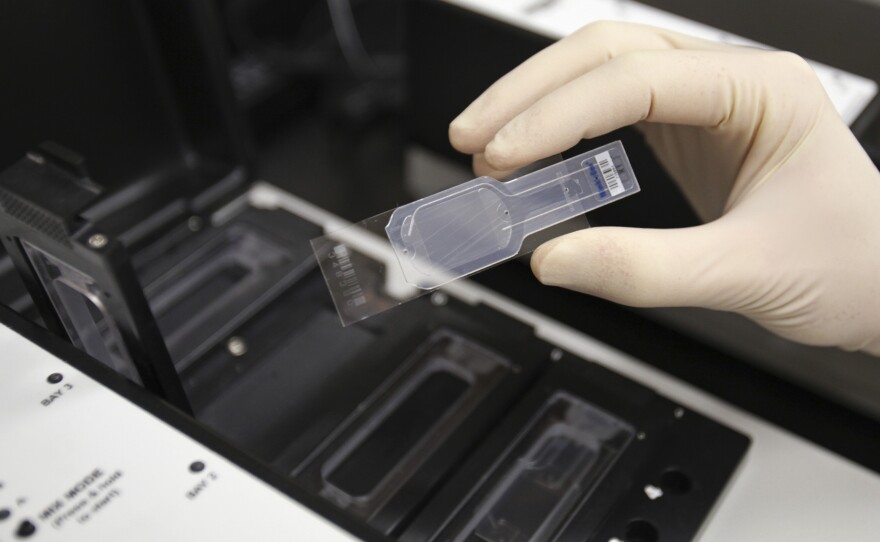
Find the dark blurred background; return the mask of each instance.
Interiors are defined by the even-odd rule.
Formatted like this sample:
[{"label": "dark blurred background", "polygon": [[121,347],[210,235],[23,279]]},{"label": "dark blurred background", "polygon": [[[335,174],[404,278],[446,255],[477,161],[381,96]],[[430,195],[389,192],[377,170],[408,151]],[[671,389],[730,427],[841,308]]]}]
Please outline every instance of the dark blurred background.
[{"label": "dark blurred background", "polygon": [[404,0],[329,0],[227,0],[218,2],[227,32],[231,60],[230,76],[236,98],[245,114],[255,142],[258,175],[319,205],[351,219],[359,219],[385,210],[392,201],[405,201],[401,180],[403,174],[404,40]]}]

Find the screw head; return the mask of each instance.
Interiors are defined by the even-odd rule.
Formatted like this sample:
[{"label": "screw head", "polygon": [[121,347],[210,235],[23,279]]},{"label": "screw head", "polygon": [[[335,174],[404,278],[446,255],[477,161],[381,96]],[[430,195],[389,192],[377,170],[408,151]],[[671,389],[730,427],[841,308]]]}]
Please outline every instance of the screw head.
[{"label": "screw head", "polygon": [[100,249],[106,246],[108,242],[108,238],[103,234],[98,233],[93,235],[89,237],[88,242],[89,247],[93,249]]},{"label": "screw head", "polygon": [[26,156],[27,156],[27,158],[36,163],[41,165],[45,163],[45,157],[42,155],[38,153],[34,152],[28,152]]},{"label": "screw head", "polygon": [[674,411],[673,413],[675,418],[682,418],[684,415],[684,409],[680,407],[677,407]]},{"label": "screw head", "polygon": [[229,353],[235,357],[239,357],[243,355],[247,352],[247,344],[242,337],[235,336],[228,339],[226,346]]},{"label": "screw head", "polygon": [[660,488],[653,485],[649,484],[644,487],[643,491],[648,498],[653,501],[659,499],[664,495],[664,491]]},{"label": "screw head", "polygon": [[187,222],[188,229],[193,232],[197,232],[201,230],[204,226],[204,221],[201,217],[193,215],[189,218]]},{"label": "screw head", "polygon": [[448,298],[447,294],[438,291],[431,295],[431,302],[436,306],[442,306],[448,303]]},{"label": "screw head", "polygon": [[563,356],[563,352],[560,348],[555,348],[551,351],[550,355],[550,359],[555,362],[559,361]]}]

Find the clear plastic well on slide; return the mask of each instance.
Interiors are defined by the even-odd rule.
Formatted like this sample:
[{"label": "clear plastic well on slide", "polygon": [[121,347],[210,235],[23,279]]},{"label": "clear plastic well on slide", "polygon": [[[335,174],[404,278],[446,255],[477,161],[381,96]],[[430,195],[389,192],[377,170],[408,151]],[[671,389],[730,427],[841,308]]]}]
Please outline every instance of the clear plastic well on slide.
[{"label": "clear plastic well on slide", "polygon": [[312,240],[312,246],[343,324],[348,325],[430,292],[456,279],[470,275],[534,250],[540,243],[562,234],[586,227],[585,213],[638,192],[639,186],[621,143],[615,142],[505,182],[488,177],[480,177],[378,215]]}]

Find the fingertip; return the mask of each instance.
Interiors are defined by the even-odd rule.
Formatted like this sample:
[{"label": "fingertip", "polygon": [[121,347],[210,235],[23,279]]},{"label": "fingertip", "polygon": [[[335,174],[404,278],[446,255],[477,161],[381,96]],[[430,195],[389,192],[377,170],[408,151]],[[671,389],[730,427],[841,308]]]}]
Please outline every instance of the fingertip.
[{"label": "fingertip", "polygon": [[563,278],[560,274],[560,268],[557,264],[560,260],[559,253],[564,247],[565,242],[563,237],[546,242],[533,252],[530,262],[531,269],[538,281],[547,286],[560,286],[564,284]]},{"label": "fingertip", "polygon": [[530,263],[531,270],[538,281],[545,285],[547,285],[544,278],[543,271],[543,263],[546,253],[545,245],[542,245],[531,254]]},{"label": "fingertip", "polygon": [[475,154],[483,151],[486,143],[484,135],[481,135],[481,123],[475,121],[472,114],[465,110],[451,122],[448,128],[448,137],[451,145],[458,151],[467,154]]},{"label": "fingertip", "polygon": [[472,168],[476,176],[487,176],[499,180],[504,180],[510,177],[516,170],[502,170],[496,169],[487,163],[483,153],[477,153],[473,155],[472,162]]},{"label": "fingertip", "polygon": [[513,170],[526,164],[519,158],[517,153],[511,144],[498,134],[494,139],[487,144],[484,153],[484,160],[492,169],[500,171],[508,171]]}]

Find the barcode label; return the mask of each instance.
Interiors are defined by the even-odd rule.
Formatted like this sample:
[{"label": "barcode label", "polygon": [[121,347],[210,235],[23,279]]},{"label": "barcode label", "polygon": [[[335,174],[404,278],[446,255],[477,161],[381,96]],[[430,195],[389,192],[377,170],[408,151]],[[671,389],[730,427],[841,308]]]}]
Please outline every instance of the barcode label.
[{"label": "barcode label", "polygon": [[337,279],[337,289],[342,295],[349,307],[357,307],[365,303],[366,300],[352,264],[348,250],[344,245],[336,245],[333,250],[336,261],[333,266],[336,267],[335,275]]},{"label": "barcode label", "polygon": [[624,188],[616,168],[614,165],[609,151],[605,151],[594,156],[605,183],[611,196],[615,196],[624,192]]}]

